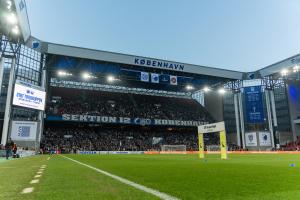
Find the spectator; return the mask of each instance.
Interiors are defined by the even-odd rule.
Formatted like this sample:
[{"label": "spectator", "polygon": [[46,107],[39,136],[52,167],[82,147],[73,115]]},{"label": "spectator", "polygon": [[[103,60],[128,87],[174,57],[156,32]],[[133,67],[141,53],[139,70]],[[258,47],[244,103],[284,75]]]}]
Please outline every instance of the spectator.
[{"label": "spectator", "polygon": [[5,145],[6,155],[6,159],[8,159],[10,157],[11,153],[11,151],[13,147],[14,142],[10,139],[12,138],[9,138],[9,139]]}]

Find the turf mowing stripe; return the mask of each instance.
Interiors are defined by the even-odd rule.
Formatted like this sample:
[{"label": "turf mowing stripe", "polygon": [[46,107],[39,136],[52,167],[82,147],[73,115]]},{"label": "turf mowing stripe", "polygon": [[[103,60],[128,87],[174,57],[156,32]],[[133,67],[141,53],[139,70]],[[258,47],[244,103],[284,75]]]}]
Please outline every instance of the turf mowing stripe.
[{"label": "turf mowing stripe", "polygon": [[123,183],[127,185],[131,186],[135,188],[151,194],[165,200],[179,200],[179,198],[175,197],[159,191],[139,184],[126,179],[110,173],[97,168],[91,166],[81,162],[65,156],[61,155],[63,157],[72,161],[76,163],[84,166],[94,170],[100,173],[110,177]]}]

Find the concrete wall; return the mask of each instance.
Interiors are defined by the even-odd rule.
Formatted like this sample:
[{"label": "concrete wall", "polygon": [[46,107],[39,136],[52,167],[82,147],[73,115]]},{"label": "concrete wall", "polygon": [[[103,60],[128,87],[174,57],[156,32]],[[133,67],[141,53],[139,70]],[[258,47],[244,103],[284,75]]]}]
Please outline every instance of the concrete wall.
[{"label": "concrete wall", "polygon": [[205,93],[204,98],[204,106],[211,116],[214,117],[215,120],[219,122],[224,120],[223,109],[223,96],[219,94],[216,92],[210,91],[212,92]]}]

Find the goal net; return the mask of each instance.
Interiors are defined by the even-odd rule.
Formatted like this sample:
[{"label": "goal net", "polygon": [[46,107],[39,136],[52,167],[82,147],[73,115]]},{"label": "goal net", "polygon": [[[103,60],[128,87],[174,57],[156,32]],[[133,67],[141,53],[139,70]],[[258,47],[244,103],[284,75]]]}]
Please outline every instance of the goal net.
[{"label": "goal net", "polygon": [[220,141],[219,133],[206,133],[208,134],[204,134],[204,139],[205,149],[208,154],[212,154],[220,152],[220,144],[219,139]]},{"label": "goal net", "polygon": [[161,145],[161,151],[166,152],[186,152],[186,145]]}]

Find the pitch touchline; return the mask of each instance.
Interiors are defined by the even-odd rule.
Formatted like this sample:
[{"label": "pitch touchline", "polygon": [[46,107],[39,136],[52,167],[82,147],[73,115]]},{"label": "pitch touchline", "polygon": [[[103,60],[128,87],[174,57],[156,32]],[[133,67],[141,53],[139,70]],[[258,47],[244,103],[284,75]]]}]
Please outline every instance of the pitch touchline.
[{"label": "pitch touchline", "polygon": [[81,162],[73,159],[66,156],[60,155],[63,157],[72,161],[76,163],[84,166],[94,170],[100,173],[110,177],[123,183],[127,185],[131,186],[135,188],[151,194],[165,200],[179,200],[179,198],[175,197],[172,196],[154,189],[149,188],[145,186],[139,184],[126,179],[110,173],[97,168],[91,166]]}]

